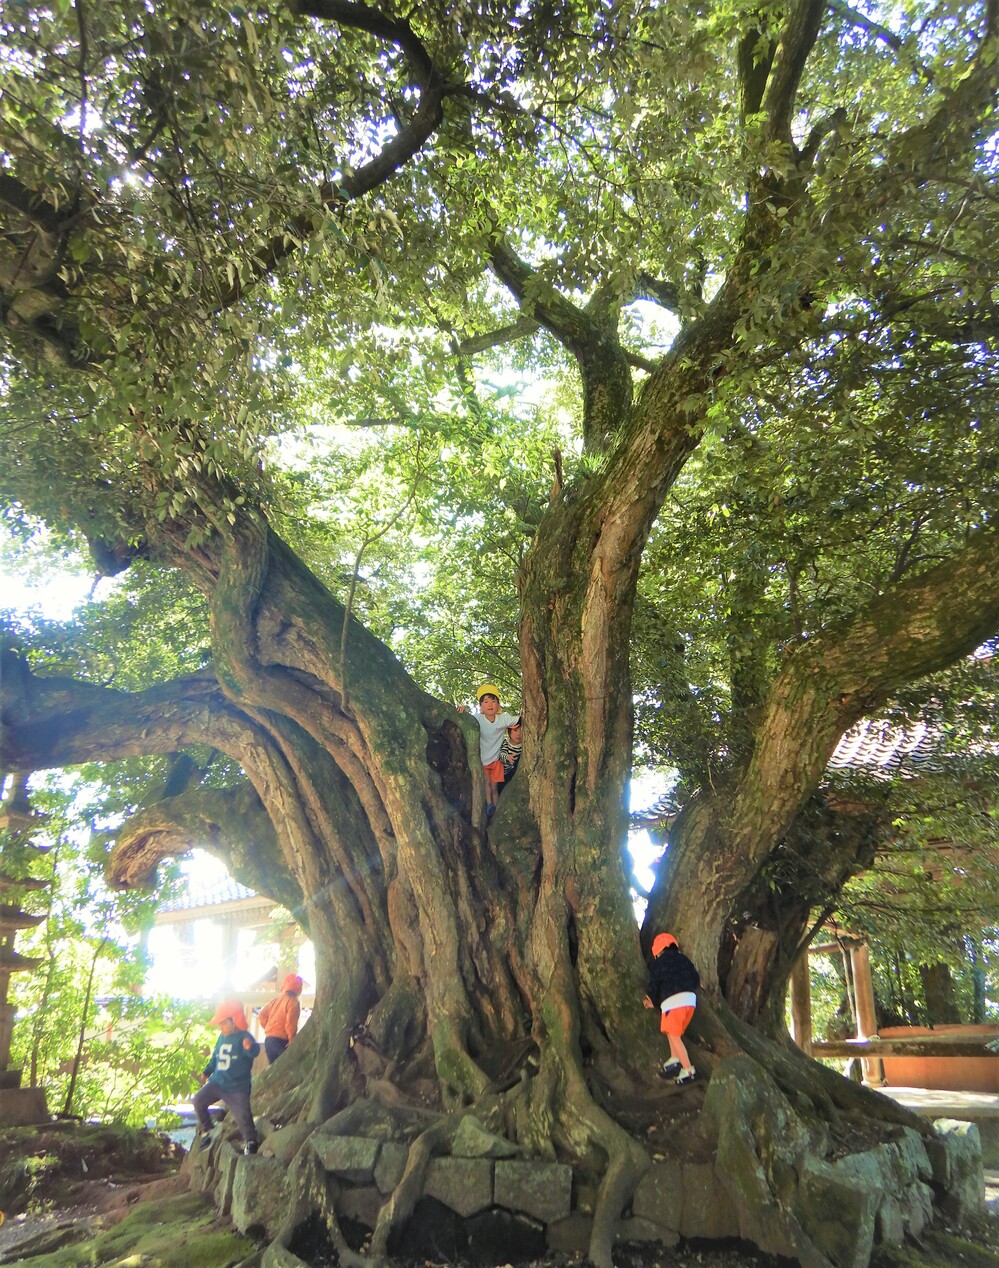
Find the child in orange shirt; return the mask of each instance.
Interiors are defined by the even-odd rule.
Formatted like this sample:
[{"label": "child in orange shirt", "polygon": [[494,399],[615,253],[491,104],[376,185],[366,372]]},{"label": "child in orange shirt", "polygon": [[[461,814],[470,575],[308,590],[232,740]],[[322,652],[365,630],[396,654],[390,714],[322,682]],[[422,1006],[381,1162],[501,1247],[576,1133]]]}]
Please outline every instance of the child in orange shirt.
[{"label": "child in orange shirt", "polygon": [[288,973],[282,982],[281,993],[262,1008],[257,1016],[265,1034],[264,1048],[270,1065],[285,1051],[297,1031],[300,1014],[299,996],[303,988],[303,979],[295,973]]}]

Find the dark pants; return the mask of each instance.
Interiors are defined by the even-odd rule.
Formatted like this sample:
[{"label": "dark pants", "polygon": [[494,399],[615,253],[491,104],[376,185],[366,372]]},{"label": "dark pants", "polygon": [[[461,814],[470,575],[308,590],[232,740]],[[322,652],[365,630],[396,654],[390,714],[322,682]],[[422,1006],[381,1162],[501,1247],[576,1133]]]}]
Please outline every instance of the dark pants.
[{"label": "dark pants", "polygon": [[288,1046],[289,1040],[281,1037],[273,1036],[266,1036],[264,1042],[264,1048],[269,1064],[273,1064],[276,1060],[285,1050]]},{"label": "dark pants", "polygon": [[222,1089],[210,1079],[199,1090],[192,1099],[192,1104],[202,1130],[209,1131],[213,1125],[207,1108],[220,1100],[224,1102],[238,1126],[244,1141],[257,1143],[257,1136],[250,1103],[250,1093],[248,1089]]}]

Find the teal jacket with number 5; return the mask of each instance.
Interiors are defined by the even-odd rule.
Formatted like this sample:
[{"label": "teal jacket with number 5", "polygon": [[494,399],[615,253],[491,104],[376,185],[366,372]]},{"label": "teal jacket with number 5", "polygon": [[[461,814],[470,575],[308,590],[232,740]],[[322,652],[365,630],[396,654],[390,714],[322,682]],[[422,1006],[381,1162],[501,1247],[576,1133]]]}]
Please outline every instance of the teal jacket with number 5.
[{"label": "teal jacket with number 5", "polygon": [[220,1035],[204,1073],[221,1090],[250,1089],[253,1062],[260,1051],[260,1045],[247,1031],[236,1030],[228,1036]]}]

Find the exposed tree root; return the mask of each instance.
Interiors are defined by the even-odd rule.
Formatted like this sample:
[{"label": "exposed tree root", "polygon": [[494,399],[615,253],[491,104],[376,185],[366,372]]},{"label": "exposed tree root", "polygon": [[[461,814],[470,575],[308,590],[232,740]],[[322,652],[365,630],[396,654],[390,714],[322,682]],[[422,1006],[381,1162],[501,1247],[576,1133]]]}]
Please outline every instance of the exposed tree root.
[{"label": "exposed tree root", "polygon": [[845,1116],[855,1116],[889,1125],[910,1127],[924,1137],[933,1137],[933,1126],[925,1119],[892,1099],[843,1077],[793,1047],[768,1038],[725,1009],[725,1021],[737,1038],[742,1051],[753,1057],[776,1081],[783,1091],[794,1100],[805,1097],[815,1112],[833,1123]]},{"label": "exposed tree root", "polygon": [[332,1193],[326,1172],[310,1139],[299,1152],[289,1170],[288,1177],[295,1197],[284,1223],[271,1243],[275,1248],[290,1249],[297,1230],[310,1216],[317,1215],[322,1219],[337,1253],[339,1263],[346,1268],[367,1268],[368,1261],[366,1257],[352,1250],[344,1238],[335,1209],[335,1185]]},{"label": "exposed tree root", "polygon": [[422,1193],[427,1169],[433,1156],[451,1142],[461,1116],[443,1119],[419,1135],[411,1145],[403,1174],[396,1188],[381,1208],[371,1242],[370,1255],[377,1263],[387,1258],[389,1242],[393,1234],[402,1229],[410,1217]]},{"label": "exposed tree root", "polygon": [[743,1104],[731,1096],[706,1101],[705,1114],[714,1118],[717,1137],[716,1171],[723,1176],[739,1215],[739,1224],[743,1234],[766,1252],[785,1256],[792,1252],[803,1268],[832,1268],[831,1264],[803,1228],[791,1205],[791,1193],[781,1191],[783,1178],[793,1171],[791,1163],[807,1146],[807,1132],[793,1116],[782,1115],[779,1101],[773,1109],[754,1087],[766,1077],[758,1068],[754,1075],[751,1058],[732,1058],[731,1068],[740,1067],[735,1074],[745,1095],[753,1097],[754,1115],[742,1112]]}]

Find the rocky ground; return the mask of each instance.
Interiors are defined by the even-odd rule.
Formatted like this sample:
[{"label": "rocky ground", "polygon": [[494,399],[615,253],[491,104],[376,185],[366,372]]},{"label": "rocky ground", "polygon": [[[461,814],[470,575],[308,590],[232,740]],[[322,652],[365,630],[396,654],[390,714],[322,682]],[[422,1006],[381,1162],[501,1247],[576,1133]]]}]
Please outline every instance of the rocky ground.
[{"label": "rocky ground", "polygon": [[[0,1230],[0,1264],[39,1268],[79,1268],[83,1265],[143,1264],[143,1268],[185,1268],[194,1263],[220,1268],[253,1259],[259,1248],[221,1223],[200,1197],[187,1191],[186,1183],[178,1174],[180,1155],[170,1143],[148,1133],[123,1133],[63,1124],[45,1133],[0,1132],[0,1208],[6,1215]],[[971,1233],[938,1228],[928,1232],[920,1243],[876,1258],[872,1268],[999,1268],[999,1172],[987,1174],[987,1215]],[[787,1264],[742,1245],[682,1244],[672,1252],[649,1246],[621,1247],[616,1268],[787,1268]],[[573,1268],[579,1261],[554,1255],[527,1268]],[[318,1246],[308,1261],[316,1268],[334,1263]],[[428,1261],[410,1268],[438,1268]]]}]

